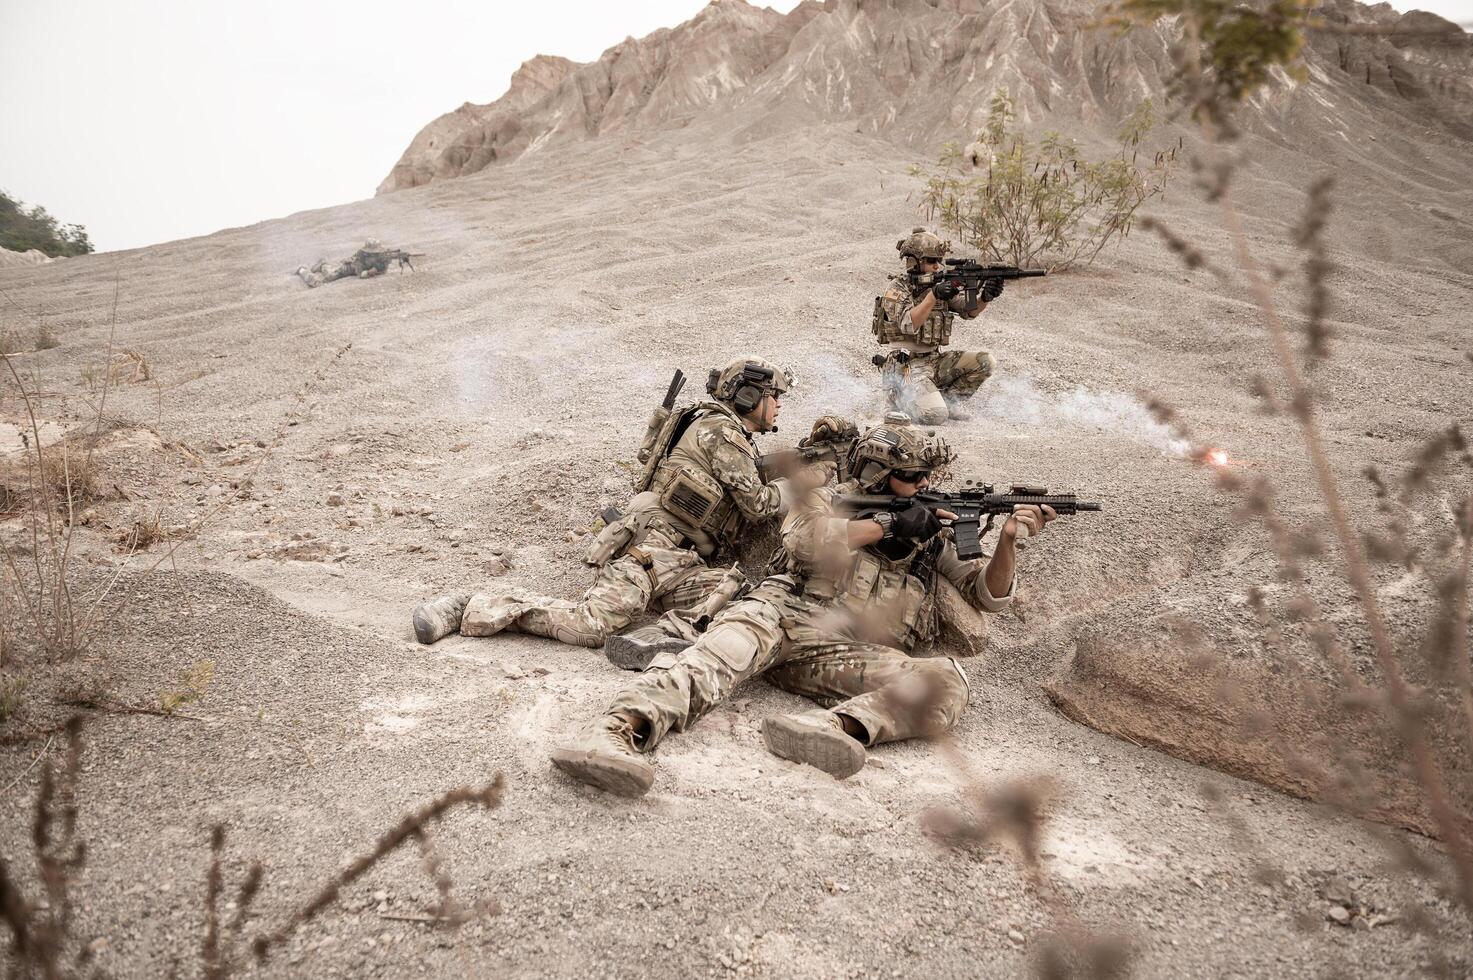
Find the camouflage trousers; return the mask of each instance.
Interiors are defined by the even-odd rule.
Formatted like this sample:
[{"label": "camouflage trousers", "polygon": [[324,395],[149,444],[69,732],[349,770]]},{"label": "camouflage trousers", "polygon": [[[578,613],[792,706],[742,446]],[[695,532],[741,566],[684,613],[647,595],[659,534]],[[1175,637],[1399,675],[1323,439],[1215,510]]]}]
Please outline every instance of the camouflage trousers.
[{"label": "camouflage trousers", "polygon": [[840,609],[794,595],[791,578],[777,575],[722,611],[695,644],[678,654],[661,654],[639,678],[617,696],[607,711],[646,721],[648,728],[643,747],[649,751],[671,730],[684,731],[729,696],[740,683],[759,675],[778,687],[806,697],[861,725],[866,745],[940,734],[955,725],[968,701],[969,687],[960,666],[952,658],[913,658],[900,649],[855,639],[848,615]]},{"label": "camouflage trousers", "polygon": [[384,269],[369,268],[360,270],[358,264],[350,260],[338,263],[330,263],[325,260],[320,260],[310,267],[299,267],[296,273],[305,283],[310,288],[342,278],[357,276],[362,278],[383,273]]},{"label": "camouflage trousers", "polygon": [[663,611],[696,609],[723,580],[729,569],[708,566],[696,551],[681,546],[676,535],[652,529],[640,545],[602,566],[592,586],[580,601],[491,593],[474,594],[467,604],[460,625],[461,635],[486,636],[507,630],[553,638],[565,643],[588,647],[601,647],[609,635],[619,632],[651,608]]},{"label": "camouflage trousers", "polygon": [[951,413],[950,406],[971,397],[994,372],[997,364],[995,357],[988,351],[946,351],[912,355],[906,365],[905,378],[899,390],[888,392],[889,406],[907,413],[921,425],[934,425],[947,421]]}]

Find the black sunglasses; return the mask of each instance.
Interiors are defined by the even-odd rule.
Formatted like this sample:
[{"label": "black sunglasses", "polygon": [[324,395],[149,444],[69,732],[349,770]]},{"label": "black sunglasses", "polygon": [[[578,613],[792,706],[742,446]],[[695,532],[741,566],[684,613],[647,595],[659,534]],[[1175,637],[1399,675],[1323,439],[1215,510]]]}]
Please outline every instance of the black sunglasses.
[{"label": "black sunglasses", "polygon": [[894,471],[891,475],[896,479],[907,484],[917,484],[929,477],[929,470],[912,470],[910,471]]}]

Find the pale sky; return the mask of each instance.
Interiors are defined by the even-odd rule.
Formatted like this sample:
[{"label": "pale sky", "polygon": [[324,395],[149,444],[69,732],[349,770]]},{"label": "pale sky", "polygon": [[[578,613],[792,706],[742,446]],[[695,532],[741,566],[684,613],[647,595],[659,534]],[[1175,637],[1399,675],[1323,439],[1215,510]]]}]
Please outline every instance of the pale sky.
[{"label": "pale sky", "polygon": [[[428,0],[357,0],[331,4],[257,0],[234,4],[189,0],[0,0],[0,188],[29,204],[42,204],[61,221],[84,224],[99,251],[129,248],[197,235],[292,213],[368,198],[422,125],[465,102],[486,103],[502,95],[516,66],[538,53],[589,61],[624,38],[675,25],[694,15],[707,0],[539,0],[529,3]],[[1461,23],[1473,22],[1473,0],[1395,0],[1396,9],[1426,8]],[[767,7],[789,11],[798,0],[768,0]]]}]

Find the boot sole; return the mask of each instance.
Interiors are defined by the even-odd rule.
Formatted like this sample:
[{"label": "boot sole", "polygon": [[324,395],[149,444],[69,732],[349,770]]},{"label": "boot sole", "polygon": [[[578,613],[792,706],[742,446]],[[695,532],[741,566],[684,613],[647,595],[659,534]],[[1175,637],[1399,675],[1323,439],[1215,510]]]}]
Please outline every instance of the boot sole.
[{"label": "boot sole", "polygon": [[[422,644],[429,645],[459,629],[459,616],[453,625],[437,616],[430,615],[428,609],[441,600],[432,600],[416,606],[412,613],[412,623],[417,641]],[[463,617],[466,602],[460,602],[460,617]]]},{"label": "boot sole", "polygon": [[614,635],[607,638],[604,645],[605,655],[611,663],[625,670],[642,671],[661,653],[682,651],[692,645],[686,641],[673,639],[646,644],[635,641],[621,635]]},{"label": "boot sole", "polygon": [[412,617],[413,627],[417,641],[424,645],[430,645],[447,635],[449,631],[441,632],[437,629],[438,625],[436,620],[424,614],[423,610],[417,608],[414,612]]},{"label": "boot sole", "polygon": [[763,739],[769,751],[782,758],[812,766],[838,779],[847,778],[863,768],[866,758],[865,749],[858,741],[836,730],[819,729],[781,717],[766,719],[763,724]]},{"label": "boot sole", "polygon": [[653,770],[636,761],[605,755],[597,755],[584,750],[557,748],[551,752],[551,762],[559,769],[575,779],[616,795],[632,798],[642,797],[653,784]]}]

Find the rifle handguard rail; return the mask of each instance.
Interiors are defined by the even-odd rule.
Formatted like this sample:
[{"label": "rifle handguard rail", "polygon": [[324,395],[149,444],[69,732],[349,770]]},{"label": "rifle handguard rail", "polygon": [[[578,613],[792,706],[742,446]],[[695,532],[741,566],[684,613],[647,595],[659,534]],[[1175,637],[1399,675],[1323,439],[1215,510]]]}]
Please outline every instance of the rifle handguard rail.
[{"label": "rifle handguard rail", "polygon": [[996,493],[994,485],[965,480],[956,492],[923,492],[907,497],[885,494],[851,494],[837,496],[834,501],[835,509],[861,519],[876,513],[904,510],[917,502],[933,510],[942,509],[957,514],[956,519],[943,519],[942,524],[953,529],[958,558],[971,560],[982,557],[981,536],[985,531],[981,521],[986,517],[989,525],[993,517],[1012,514],[1016,507],[1025,505],[1048,506],[1061,516],[1103,511],[1100,502],[1080,500],[1074,492],[1049,493],[1047,488],[1015,484],[1008,493]]}]

